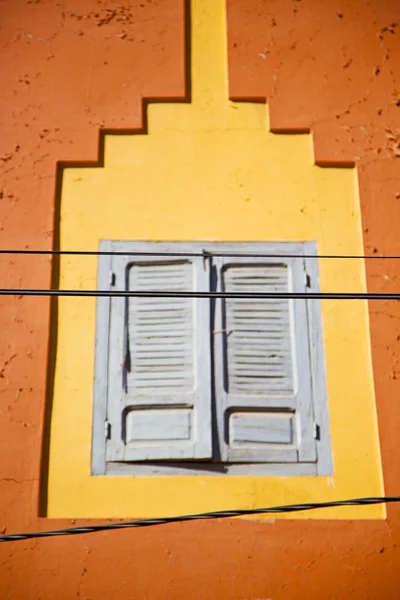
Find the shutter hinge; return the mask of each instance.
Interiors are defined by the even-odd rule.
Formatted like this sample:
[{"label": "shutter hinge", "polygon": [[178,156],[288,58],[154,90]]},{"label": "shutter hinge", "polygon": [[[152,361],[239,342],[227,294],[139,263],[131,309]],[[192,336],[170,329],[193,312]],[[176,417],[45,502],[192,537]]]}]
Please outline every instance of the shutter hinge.
[{"label": "shutter hinge", "polygon": [[203,265],[205,270],[206,268],[207,258],[208,260],[211,256],[211,254],[207,251],[203,249],[202,253],[203,257]]},{"label": "shutter hinge", "polygon": [[111,439],[111,424],[108,422],[110,421],[105,421],[104,426],[104,431],[105,439],[107,440]]},{"label": "shutter hinge", "polygon": [[305,272],[305,284],[307,288],[311,288],[311,279],[310,275]]},{"label": "shutter hinge", "polygon": [[320,428],[319,424],[318,424],[314,422],[313,424],[313,428],[314,440],[315,438],[318,442],[320,439]]},{"label": "shutter hinge", "polygon": [[115,273],[111,273],[110,276],[110,286],[115,286],[116,282],[116,277]]}]

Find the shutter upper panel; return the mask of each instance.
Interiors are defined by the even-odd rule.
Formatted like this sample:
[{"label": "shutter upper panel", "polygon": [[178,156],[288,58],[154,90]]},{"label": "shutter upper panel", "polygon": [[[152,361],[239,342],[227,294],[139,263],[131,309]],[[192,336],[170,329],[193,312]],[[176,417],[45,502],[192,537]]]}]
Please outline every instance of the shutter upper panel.
[{"label": "shutter upper panel", "polygon": [[[270,394],[292,396],[294,391],[293,364],[290,323],[290,308],[288,300],[275,300],[263,299],[257,300],[235,299],[227,299],[225,303],[225,325],[228,334],[226,338],[227,382],[228,392],[235,395],[264,396]],[[225,290],[232,292],[288,292],[288,265],[261,265],[252,267],[237,267],[227,268],[224,272]]]},{"label": "shutter upper panel", "polygon": [[[127,395],[132,396],[149,396],[170,395],[174,398],[194,392],[195,383],[194,310],[193,298],[162,298],[130,297],[128,301],[128,325],[127,329],[130,370],[127,374]],[[134,264],[128,269],[128,282],[130,290],[145,291],[189,291],[193,289],[193,265],[189,262],[180,263]]]},{"label": "shutter upper panel", "polygon": [[[109,402],[109,411],[112,418],[112,437],[107,446],[108,460],[122,460],[126,461],[207,459],[211,457],[211,422],[209,336],[209,303],[201,299],[172,297],[131,297],[126,299],[116,298],[112,300],[110,340],[118,349],[110,378],[113,392],[119,397]],[[117,284],[122,281],[126,289],[141,292],[163,291],[174,292],[208,291],[208,269],[202,259],[185,260],[151,260],[118,261]]]},{"label": "shutter upper panel", "polygon": [[[214,337],[216,360],[216,401],[220,428],[224,433],[221,451],[224,460],[236,462],[285,462],[316,461],[313,433],[312,397],[306,300],[274,298],[227,298],[217,303],[216,317],[220,324],[216,326]],[[219,289],[224,292],[257,294],[284,293],[305,290],[303,260],[273,261],[262,259],[243,259],[238,260],[216,259]]]}]

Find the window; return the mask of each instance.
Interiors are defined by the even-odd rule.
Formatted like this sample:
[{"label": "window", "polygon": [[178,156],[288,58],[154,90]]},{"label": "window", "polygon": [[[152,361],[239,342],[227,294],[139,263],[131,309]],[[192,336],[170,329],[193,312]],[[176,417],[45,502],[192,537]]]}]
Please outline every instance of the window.
[{"label": "window", "polygon": [[[319,300],[265,297],[272,293],[318,291],[318,272],[315,243],[194,243],[122,242],[102,241],[100,250],[108,254],[99,256],[98,287],[102,290],[146,292],[143,296],[98,298],[97,317],[92,470],[94,474],[114,473],[129,474],[225,473],[230,474],[330,474],[331,464],[320,309]],[[222,292],[226,297],[195,297],[198,292]],[[171,293],[171,298],[151,295],[162,291]],[[193,295],[181,296],[182,291]]]}]

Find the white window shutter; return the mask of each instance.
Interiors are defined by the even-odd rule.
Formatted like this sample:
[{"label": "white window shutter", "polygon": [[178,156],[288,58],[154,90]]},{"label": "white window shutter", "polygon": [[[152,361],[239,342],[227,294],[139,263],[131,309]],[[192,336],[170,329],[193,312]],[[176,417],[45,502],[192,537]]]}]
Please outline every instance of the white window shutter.
[{"label": "white window shutter", "polygon": [[[112,297],[110,314],[108,416],[111,432],[106,448],[106,461],[149,461],[211,459],[210,353],[209,348],[209,302],[204,299],[171,297],[132,297],[125,299]],[[209,291],[209,267],[202,257],[191,257],[186,259],[114,256],[112,267],[115,278],[115,289],[138,291],[161,291],[176,292]]]},{"label": "white window shutter", "polygon": [[[221,457],[223,461],[240,462],[316,462],[316,450],[313,432],[313,416],[312,389],[306,301],[301,299],[226,299],[216,301],[214,340],[215,356],[215,387]],[[212,259],[217,271],[218,291],[227,292],[265,293],[305,291],[304,262],[301,257],[292,259],[238,258],[216,258]]]}]

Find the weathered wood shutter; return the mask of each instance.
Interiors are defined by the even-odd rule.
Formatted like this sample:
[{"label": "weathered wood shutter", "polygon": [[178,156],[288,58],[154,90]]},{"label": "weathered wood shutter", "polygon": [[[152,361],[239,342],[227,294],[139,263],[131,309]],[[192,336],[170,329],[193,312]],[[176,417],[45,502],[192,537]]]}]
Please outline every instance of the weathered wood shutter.
[{"label": "weathered wood shutter", "polygon": [[[215,353],[215,379],[216,401],[220,439],[222,461],[243,462],[312,462],[317,459],[313,429],[312,390],[306,301],[298,299],[227,299],[216,302],[216,319],[214,335]],[[284,261],[277,259],[216,258],[212,260],[217,270],[218,287],[219,291],[259,293],[305,291],[304,263],[301,257]]]},{"label": "weathered wood shutter", "polygon": [[[112,431],[106,449],[107,461],[125,461],[211,459],[210,355],[209,348],[209,302],[203,299],[168,297],[130,297],[125,300],[117,297],[111,300],[109,367],[108,418]],[[136,291],[208,291],[210,270],[202,258],[174,259],[126,258],[121,256],[113,258],[113,271],[115,278],[115,288]]]}]

